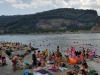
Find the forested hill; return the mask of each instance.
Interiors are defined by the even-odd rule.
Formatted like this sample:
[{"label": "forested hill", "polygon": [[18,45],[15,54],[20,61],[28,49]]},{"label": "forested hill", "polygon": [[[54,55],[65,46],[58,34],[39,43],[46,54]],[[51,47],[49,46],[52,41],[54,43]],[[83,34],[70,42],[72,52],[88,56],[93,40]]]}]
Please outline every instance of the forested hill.
[{"label": "forested hill", "polygon": [[12,34],[17,33],[23,34],[26,33],[24,34],[33,33],[37,33],[52,32],[64,32],[68,31],[75,32],[81,30],[90,30],[92,29],[93,31],[93,27],[98,26],[100,25],[100,18],[97,13],[97,11],[93,10],[84,10],[80,9],[68,8],[59,8],[61,9],[57,9],[41,12],[34,14],[24,15],[20,15],[6,16],[4,15],[0,16],[0,32],[3,33],[9,34],[10,33],[14,33]]}]

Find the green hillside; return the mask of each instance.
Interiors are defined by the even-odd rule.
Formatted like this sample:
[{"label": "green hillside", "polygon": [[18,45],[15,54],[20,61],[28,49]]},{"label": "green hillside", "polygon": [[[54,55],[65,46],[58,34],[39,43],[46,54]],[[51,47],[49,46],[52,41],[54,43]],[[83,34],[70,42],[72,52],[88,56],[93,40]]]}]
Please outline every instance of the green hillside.
[{"label": "green hillside", "polygon": [[[3,34],[4,33],[14,33],[12,34],[17,33],[23,34],[26,33],[24,34],[32,33],[36,33],[51,32],[55,32],[60,31],[58,32],[72,31],[85,30],[89,30],[93,27],[99,25],[100,25],[100,18],[97,13],[97,11],[93,10],[84,10],[80,9],[66,8],[59,8],[61,9],[57,9],[41,12],[34,14],[24,15],[20,15],[6,16],[4,15],[0,16],[0,30],[4,30]],[[62,19],[64,20],[59,20]],[[45,25],[44,27],[42,26]],[[56,19],[56,23],[55,21]],[[56,28],[55,26],[56,24]],[[59,22],[60,21],[62,22]],[[67,22],[69,23],[66,23]],[[57,26],[58,25],[60,26]],[[63,29],[60,29],[61,28]]]}]

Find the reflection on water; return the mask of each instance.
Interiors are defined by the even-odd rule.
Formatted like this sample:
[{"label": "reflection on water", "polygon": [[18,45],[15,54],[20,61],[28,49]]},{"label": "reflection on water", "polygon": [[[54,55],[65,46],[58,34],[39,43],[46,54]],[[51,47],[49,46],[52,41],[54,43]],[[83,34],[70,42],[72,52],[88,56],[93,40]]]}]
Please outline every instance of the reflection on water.
[{"label": "reflection on water", "polygon": [[[11,35],[13,36],[9,35],[0,35],[0,41],[11,42],[19,42],[25,44],[29,44],[31,41],[31,43],[33,47],[37,47],[41,50],[49,49],[47,50],[52,51],[56,51],[56,47],[59,46],[62,53],[64,53],[64,49],[65,51],[68,47],[69,48],[73,46],[76,46],[77,51],[78,50],[82,50],[82,47],[85,47],[85,49],[89,48],[91,50],[97,50],[98,53],[100,48],[99,46],[100,44],[100,34],[98,33],[92,33],[90,34],[61,34],[63,35],[59,34],[55,34],[43,35]],[[88,46],[85,44],[91,44],[91,46],[88,45]]]}]

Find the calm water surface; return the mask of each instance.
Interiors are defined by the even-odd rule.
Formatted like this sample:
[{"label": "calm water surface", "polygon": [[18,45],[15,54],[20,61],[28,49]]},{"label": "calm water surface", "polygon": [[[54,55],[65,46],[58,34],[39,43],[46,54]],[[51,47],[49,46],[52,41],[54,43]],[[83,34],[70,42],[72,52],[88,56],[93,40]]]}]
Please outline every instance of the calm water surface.
[{"label": "calm water surface", "polygon": [[[89,33],[87,34],[56,34],[40,35],[0,35],[0,41],[11,42],[19,42],[24,44],[28,44],[27,45],[31,42],[32,46],[35,47],[39,48],[39,50],[43,50],[48,49],[50,51],[56,51],[56,47],[59,46],[62,53],[64,54],[64,49],[65,51],[68,47],[69,48],[73,46],[76,46],[77,51],[78,50],[82,50],[82,46],[83,47],[86,49],[90,48],[88,49],[93,50],[97,50],[97,54],[99,54],[100,52],[99,53],[100,49],[99,51],[100,47],[100,33]],[[87,44],[91,44],[93,46],[85,45]]]}]

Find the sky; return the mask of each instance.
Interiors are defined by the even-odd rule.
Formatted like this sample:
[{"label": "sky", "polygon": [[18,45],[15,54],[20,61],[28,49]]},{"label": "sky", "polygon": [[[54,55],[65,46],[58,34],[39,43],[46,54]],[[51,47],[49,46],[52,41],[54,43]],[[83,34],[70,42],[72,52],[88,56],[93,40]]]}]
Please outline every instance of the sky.
[{"label": "sky", "polygon": [[100,16],[100,0],[0,0],[0,15],[18,15],[33,14],[39,12],[47,11],[49,10],[61,8],[71,8],[80,9],[85,9],[83,10],[88,9],[96,10],[99,16]]}]

